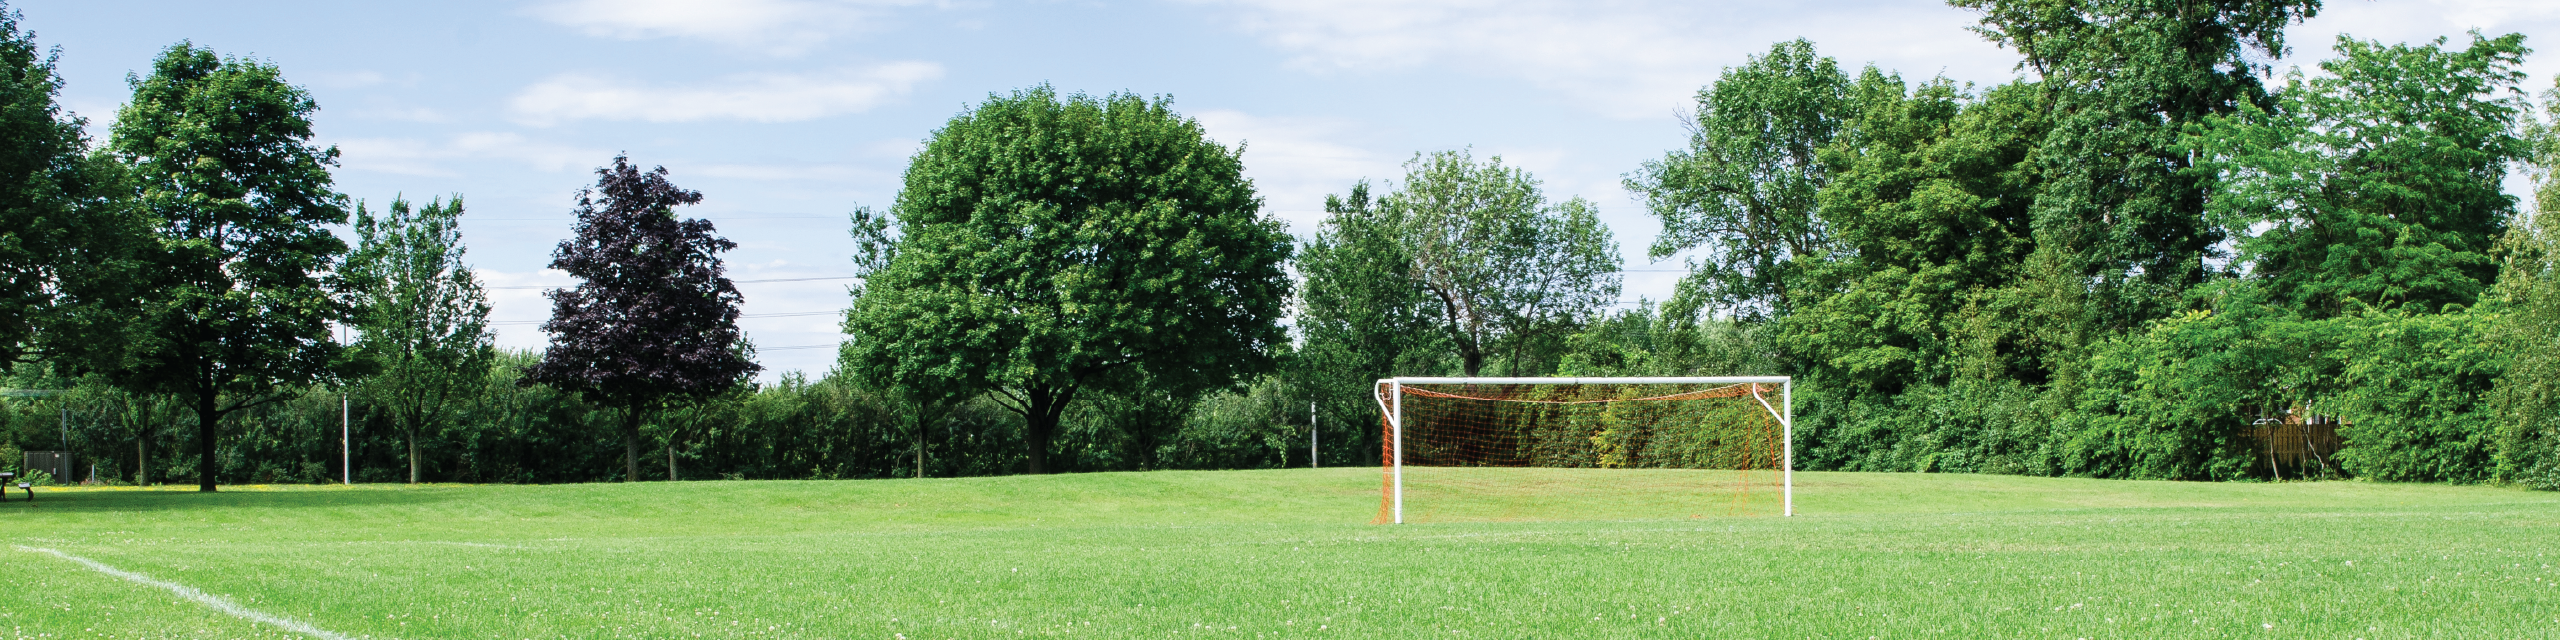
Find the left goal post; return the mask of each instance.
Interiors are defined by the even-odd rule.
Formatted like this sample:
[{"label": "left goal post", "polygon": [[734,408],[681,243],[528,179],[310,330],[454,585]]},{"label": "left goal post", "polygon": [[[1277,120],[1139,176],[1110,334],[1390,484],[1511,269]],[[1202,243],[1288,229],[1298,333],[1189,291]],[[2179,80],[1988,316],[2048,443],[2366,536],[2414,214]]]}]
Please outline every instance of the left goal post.
[{"label": "left goal post", "polygon": [[1734,471],[1728,493],[1737,512],[1747,507],[1756,472],[1775,476],[1758,482],[1778,485],[1778,512],[1793,516],[1792,378],[1784,376],[1732,376],[1728,377],[1402,377],[1377,380],[1375,396],[1382,414],[1384,478],[1379,522],[1407,523],[1408,470],[1453,467],[1530,467],[1612,469],[1721,469]]}]

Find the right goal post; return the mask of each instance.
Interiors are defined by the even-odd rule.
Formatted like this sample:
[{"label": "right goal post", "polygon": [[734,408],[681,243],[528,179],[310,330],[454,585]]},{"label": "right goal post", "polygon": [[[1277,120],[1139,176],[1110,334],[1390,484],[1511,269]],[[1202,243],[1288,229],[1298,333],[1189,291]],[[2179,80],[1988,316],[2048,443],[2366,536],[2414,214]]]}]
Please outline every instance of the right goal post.
[{"label": "right goal post", "polygon": [[[1602,484],[1638,477],[1597,470],[1652,469],[1657,482],[1673,482],[1670,499],[1694,501],[1720,495],[1730,513],[1760,512],[1792,516],[1792,378],[1783,376],[1738,376],[1730,377],[1472,377],[1402,377],[1377,380],[1376,399],[1382,412],[1382,494],[1378,523],[1406,523],[1409,474],[1427,472],[1444,499],[1464,499],[1467,492],[1528,494],[1510,497],[1513,510],[1540,497],[1539,488]],[[1553,469],[1532,477],[1491,470],[1470,472],[1442,471],[1469,468]],[[1533,487],[1502,487],[1506,481]]]}]

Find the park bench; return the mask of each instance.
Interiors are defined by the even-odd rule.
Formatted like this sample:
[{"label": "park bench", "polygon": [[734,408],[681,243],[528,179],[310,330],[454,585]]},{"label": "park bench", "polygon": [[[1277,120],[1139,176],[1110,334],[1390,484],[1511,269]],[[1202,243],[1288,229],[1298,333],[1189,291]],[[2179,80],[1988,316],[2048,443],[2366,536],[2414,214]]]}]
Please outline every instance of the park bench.
[{"label": "park bench", "polygon": [[[16,474],[8,472],[0,472],[0,502],[6,501],[6,485],[10,480],[14,479]],[[32,501],[32,492],[31,483],[25,482],[17,482],[16,486],[27,493],[27,501]]]}]

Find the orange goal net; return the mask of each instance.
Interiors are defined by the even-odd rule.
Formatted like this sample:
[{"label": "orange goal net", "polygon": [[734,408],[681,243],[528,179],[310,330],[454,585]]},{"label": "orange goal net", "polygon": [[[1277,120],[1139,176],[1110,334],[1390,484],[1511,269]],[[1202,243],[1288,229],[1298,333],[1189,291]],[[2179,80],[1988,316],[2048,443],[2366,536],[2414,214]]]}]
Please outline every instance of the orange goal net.
[{"label": "orange goal net", "polygon": [[1717,515],[1792,515],[1790,380],[1781,376],[1722,378],[1402,378],[1379,380],[1376,389],[1382,415],[1382,487],[1379,524],[1436,520],[1619,517],[1639,518]]}]

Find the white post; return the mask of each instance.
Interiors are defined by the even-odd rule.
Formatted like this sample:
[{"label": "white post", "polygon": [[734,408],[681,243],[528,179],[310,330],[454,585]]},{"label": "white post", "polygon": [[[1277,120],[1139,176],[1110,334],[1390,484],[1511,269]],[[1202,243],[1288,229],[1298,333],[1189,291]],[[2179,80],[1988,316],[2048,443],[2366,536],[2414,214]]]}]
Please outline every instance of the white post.
[{"label": "white post", "polygon": [[351,444],[350,407],[349,394],[342,391],[342,469],[343,477],[342,484],[351,485],[352,472],[351,463]]},{"label": "white post", "polygon": [[1390,422],[1392,430],[1393,476],[1393,519],[1396,524],[1404,524],[1403,509],[1403,482],[1402,471],[1403,463],[1402,448],[1401,381],[1390,383],[1391,401],[1393,405]]},{"label": "white post", "polygon": [[1318,432],[1317,403],[1311,400],[1310,405],[1310,468],[1320,468],[1318,441]]},{"label": "white post", "polygon": [[1790,518],[1793,514],[1792,491],[1792,378],[1782,386],[1782,400],[1785,416],[1782,422],[1783,456],[1783,515]]}]

